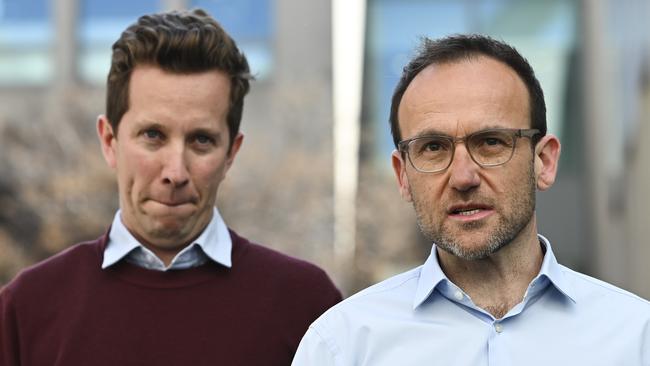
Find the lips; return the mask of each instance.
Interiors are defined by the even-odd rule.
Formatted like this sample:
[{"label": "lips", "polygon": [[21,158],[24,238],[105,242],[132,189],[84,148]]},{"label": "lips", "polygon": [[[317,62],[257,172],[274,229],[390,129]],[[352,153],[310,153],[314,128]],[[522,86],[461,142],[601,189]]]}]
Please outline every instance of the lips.
[{"label": "lips", "polygon": [[149,198],[148,200],[152,201],[165,206],[172,207],[176,207],[185,205],[190,204],[195,204],[197,200],[193,198],[187,198],[170,200],[162,199]]},{"label": "lips", "polygon": [[479,203],[467,203],[465,204],[458,204],[450,206],[447,211],[449,215],[455,215],[470,216],[479,212],[488,210],[492,210],[492,207],[488,205]]},{"label": "lips", "polygon": [[185,204],[189,204],[192,202],[188,201],[175,201],[171,202],[163,201],[156,201],[159,203],[168,206],[173,207],[180,206]]}]

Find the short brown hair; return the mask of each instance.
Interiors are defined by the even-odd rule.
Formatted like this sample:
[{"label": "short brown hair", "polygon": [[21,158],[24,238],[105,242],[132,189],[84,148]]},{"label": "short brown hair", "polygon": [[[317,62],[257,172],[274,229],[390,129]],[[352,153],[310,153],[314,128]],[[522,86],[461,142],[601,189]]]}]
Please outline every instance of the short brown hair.
[{"label": "short brown hair", "polygon": [[107,117],[116,135],[120,121],[129,107],[129,84],[131,74],[137,65],[155,65],[166,71],[176,73],[195,73],[213,70],[225,72],[231,79],[230,102],[227,118],[231,145],[239,130],[243,107],[243,100],[249,89],[250,71],[246,57],[238,48],[235,42],[211,16],[201,9],[195,9],[190,11],[174,11],[143,16],[125,30],[114,44],[111,65],[108,76],[106,106]]}]

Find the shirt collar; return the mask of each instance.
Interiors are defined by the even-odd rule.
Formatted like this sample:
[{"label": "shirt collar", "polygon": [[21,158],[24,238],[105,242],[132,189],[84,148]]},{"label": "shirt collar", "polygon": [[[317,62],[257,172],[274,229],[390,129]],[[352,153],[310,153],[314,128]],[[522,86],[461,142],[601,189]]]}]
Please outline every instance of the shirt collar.
[{"label": "shirt collar", "polygon": [[420,277],[419,277],[413,304],[413,309],[417,308],[420,305],[428,298],[441,281],[449,281],[447,277],[442,270],[439,264],[436,252],[436,246],[434,243],[430,254],[420,271]]},{"label": "shirt collar", "polygon": [[[208,258],[227,267],[233,266],[231,261],[232,241],[229,231],[222,217],[216,207],[214,206],[212,218],[199,237],[192,242],[186,249],[192,246],[199,246]],[[145,248],[128,230],[122,222],[121,217],[121,210],[117,210],[110,231],[108,241],[104,254],[102,270],[118,262],[136,248]]]},{"label": "shirt collar", "polygon": [[[540,280],[548,279],[555,288],[575,303],[576,295],[573,287],[565,277],[561,266],[557,261],[554,255],[549,240],[538,234],[538,237],[545,250],[543,261],[539,273],[532,282],[534,283]],[[413,309],[421,305],[424,301],[428,299],[438,285],[442,282],[452,283],[443,272],[438,261],[436,250],[436,245],[434,244],[431,252],[421,269],[414,298]]]},{"label": "shirt collar", "polygon": [[545,275],[556,288],[559,291],[575,303],[577,296],[575,289],[564,275],[563,267],[558,262],[552,250],[550,243],[547,238],[538,234],[539,241],[545,248],[546,252],[541,267],[540,272],[533,282]]}]

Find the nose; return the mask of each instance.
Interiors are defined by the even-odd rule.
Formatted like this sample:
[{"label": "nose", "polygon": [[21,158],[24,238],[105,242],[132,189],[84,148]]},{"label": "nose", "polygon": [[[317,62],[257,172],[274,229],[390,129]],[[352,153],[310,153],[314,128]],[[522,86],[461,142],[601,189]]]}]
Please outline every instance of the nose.
[{"label": "nose", "polygon": [[187,159],[185,150],[183,146],[168,146],[168,151],[163,157],[163,164],[162,177],[164,185],[170,185],[174,188],[179,188],[189,183],[189,173]]},{"label": "nose", "polygon": [[451,165],[449,167],[450,176],[449,181],[451,187],[461,192],[468,191],[479,186],[481,181],[478,172],[481,168],[470,156],[465,144],[457,144],[455,148],[456,149],[454,155]]}]

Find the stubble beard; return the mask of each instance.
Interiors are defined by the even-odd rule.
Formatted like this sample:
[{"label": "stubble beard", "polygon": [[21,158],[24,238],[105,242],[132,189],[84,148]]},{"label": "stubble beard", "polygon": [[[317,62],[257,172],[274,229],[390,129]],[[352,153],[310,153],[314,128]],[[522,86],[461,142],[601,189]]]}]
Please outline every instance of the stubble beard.
[{"label": "stubble beard", "polygon": [[[511,209],[509,213],[501,213],[495,226],[491,231],[486,233],[484,243],[478,245],[466,246],[451,229],[440,223],[436,223],[432,216],[430,207],[427,203],[417,199],[411,191],[418,226],[424,237],[435,244],[439,248],[457,257],[467,260],[474,260],[483,259],[495,253],[513,241],[532,220],[535,208],[535,198],[536,186],[533,168],[531,163],[526,184],[522,187],[508,193],[512,198],[510,202]],[[460,232],[478,231],[488,225],[483,221],[476,221],[460,224]]]}]

